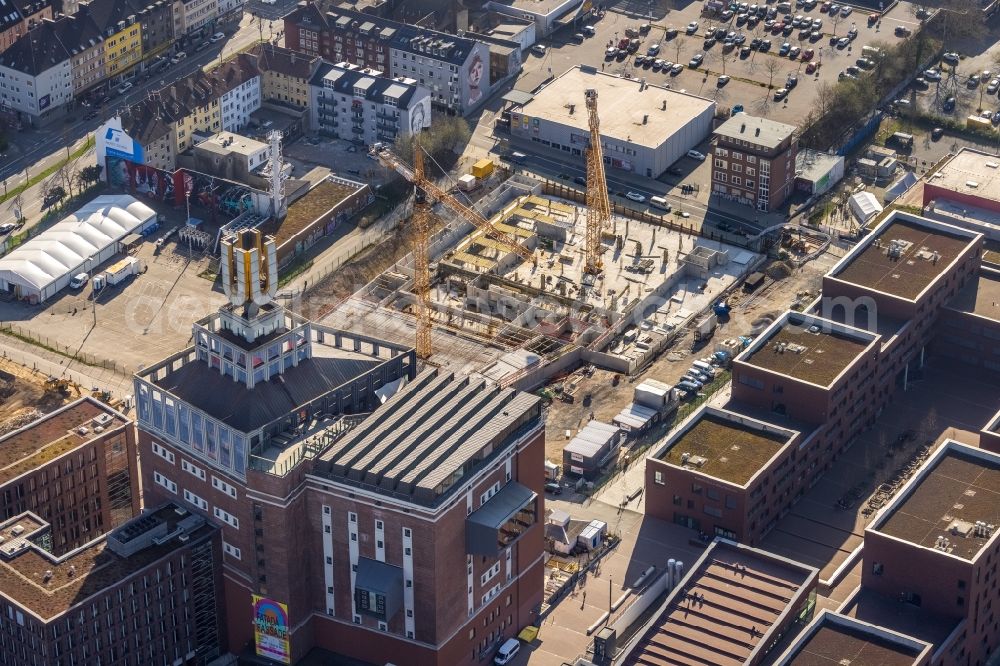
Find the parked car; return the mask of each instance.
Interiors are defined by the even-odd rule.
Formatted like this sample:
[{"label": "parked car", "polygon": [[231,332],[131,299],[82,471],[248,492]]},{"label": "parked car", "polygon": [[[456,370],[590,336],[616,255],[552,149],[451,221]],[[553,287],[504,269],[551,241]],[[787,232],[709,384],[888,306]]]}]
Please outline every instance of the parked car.
[{"label": "parked car", "polygon": [[688,64],[689,68],[695,68],[701,65],[701,64],[704,59],[704,54],[698,53],[693,56],[690,60]]},{"label": "parked car", "polygon": [[676,63],[671,67],[670,72],[671,76],[675,76],[682,72],[684,68],[681,63]]},{"label": "parked car", "polygon": [[660,46],[657,42],[648,47],[646,54],[648,56],[652,56],[654,57],[658,55],[660,50]]},{"label": "parked car", "polygon": [[931,133],[931,138],[933,141],[937,141],[941,139],[944,134],[944,129],[941,127],[934,127]]},{"label": "parked car", "polygon": [[686,27],[686,34],[691,35],[695,34],[698,30],[700,24],[696,21],[691,21]]},{"label": "parked car", "polygon": [[814,55],[814,50],[810,48],[811,49],[806,49],[802,52],[801,61],[808,61],[812,59]]},{"label": "parked car", "polygon": [[846,18],[847,17],[852,13],[853,9],[849,6],[845,6],[843,7],[842,7],[840,12],[841,16]]},{"label": "parked car", "polygon": [[562,488],[559,483],[553,482],[547,482],[544,486],[545,492],[550,493],[554,495],[562,495]]},{"label": "parked car", "polygon": [[116,88],[118,94],[123,94],[127,93],[130,89],[134,87],[134,84],[131,82],[124,82]]},{"label": "parked car", "polygon": [[594,36],[596,33],[596,29],[591,25],[586,25],[581,28],[581,32],[588,36]]},{"label": "parked car", "polygon": [[17,226],[13,223],[6,223],[4,224],[0,224],[0,235],[5,235],[15,230]]},{"label": "parked car", "polygon": [[572,179],[574,183],[580,185],[585,186],[587,185],[587,181],[585,177],[581,176],[576,176]]},{"label": "parked car", "polygon": [[956,105],[956,101],[955,97],[951,96],[944,100],[942,107],[945,112],[950,112],[954,110]]},{"label": "parked car", "polygon": [[85,272],[74,275],[69,284],[70,288],[76,290],[83,288],[89,280],[89,274]]},{"label": "parked car", "polygon": [[776,90],[774,94],[774,100],[779,101],[783,100],[787,95],[789,91],[787,88],[781,88]]},{"label": "parked car", "polygon": [[728,75],[719,75],[717,82],[717,86],[722,87],[726,85],[730,80],[731,77]]},{"label": "parked car", "polygon": [[224,33],[220,32],[215,32],[210,39],[210,42],[215,43],[222,40],[226,37]]},{"label": "parked car", "polygon": [[786,80],[785,87],[790,90],[797,86],[798,80],[797,76],[794,74],[790,74]]},{"label": "parked car", "polygon": [[540,57],[545,56],[547,49],[546,45],[536,44],[531,47],[531,52]]},{"label": "parked car", "polygon": [[788,42],[784,42],[780,47],[778,51],[778,56],[787,56],[791,50],[791,44]]},{"label": "parked car", "polygon": [[986,91],[990,94],[996,94],[1000,88],[1000,78],[995,78],[990,80]]},{"label": "parked car", "polygon": [[904,26],[898,24],[894,31],[895,35],[901,37],[908,37],[913,33],[910,29]]},{"label": "parked car", "polygon": [[707,157],[702,153],[693,149],[688,151],[687,151],[686,155],[691,158],[700,161],[704,161]]},{"label": "parked car", "polygon": [[625,196],[628,199],[639,203],[643,203],[646,201],[646,197],[642,194],[637,192],[632,191],[628,191]]},{"label": "parked car", "polygon": [[948,64],[955,65],[959,63],[960,59],[960,55],[956,52],[946,52],[941,56],[942,61]]},{"label": "parked car", "polygon": [[850,39],[846,37],[841,37],[837,42],[837,48],[842,49],[846,48],[850,43]]},{"label": "parked car", "polygon": [[937,81],[941,80],[942,76],[939,70],[935,68],[931,68],[924,71],[923,76],[929,81]]},{"label": "parked car", "polygon": [[788,54],[789,58],[793,60],[798,58],[801,52],[801,48],[798,46],[793,46],[790,50]]},{"label": "parked car", "polygon": [[188,56],[185,51],[180,51],[174,55],[170,60],[171,64],[175,65],[179,63]]}]

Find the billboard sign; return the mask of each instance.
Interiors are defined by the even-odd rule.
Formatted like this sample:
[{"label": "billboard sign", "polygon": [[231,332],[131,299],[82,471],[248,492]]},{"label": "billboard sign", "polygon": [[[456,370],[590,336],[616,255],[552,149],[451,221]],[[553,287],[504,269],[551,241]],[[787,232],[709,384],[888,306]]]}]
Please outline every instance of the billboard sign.
[{"label": "billboard sign", "polygon": [[142,147],[127,134],[123,130],[112,127],[107,127],[105,131],[104,141],[106,157],[120,157],[135,163],[139,164],[143,163],[143,154]]},{"label": "billboard sign", "polygon": [[287,664],[291,664],[291,657],[288,634],[288,611],[286,605],[257,595],[252,595],[253,609],[253,617],[256,653],[259,656],[268,658],[277,662]]}]

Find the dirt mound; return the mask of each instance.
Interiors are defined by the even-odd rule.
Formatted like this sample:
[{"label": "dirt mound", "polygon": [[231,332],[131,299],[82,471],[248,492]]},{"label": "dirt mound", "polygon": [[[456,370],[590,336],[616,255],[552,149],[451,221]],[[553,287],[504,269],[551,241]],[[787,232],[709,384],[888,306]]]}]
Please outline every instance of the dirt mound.
[{"label": "dirt mound", "polygon": [[780,280],[788,277],[793,273],[793,268],[787,261],[776,261],[765,269],[765,272],[767,276],[774,280]]}]

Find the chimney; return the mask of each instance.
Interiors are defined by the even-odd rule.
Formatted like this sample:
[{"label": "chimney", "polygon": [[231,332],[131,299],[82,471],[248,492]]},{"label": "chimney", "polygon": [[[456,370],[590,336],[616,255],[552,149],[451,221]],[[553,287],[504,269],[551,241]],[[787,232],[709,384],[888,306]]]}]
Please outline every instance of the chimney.
[{"label": "chimney", "polygon": [[745,123],[741,125],[741,129],[740,131],[741,133],[745,132],[746,127]]},{"label": "chimney", "polygon": [[643,116],[643,120],[642,124],[645,125],[647,124],[648,120],[648,114],[646,114]]},{"label": "chimney", "polygon": [[758,137],[759,137],[760,133],[760,129],[758,126],[755,131],[755,136]]}]

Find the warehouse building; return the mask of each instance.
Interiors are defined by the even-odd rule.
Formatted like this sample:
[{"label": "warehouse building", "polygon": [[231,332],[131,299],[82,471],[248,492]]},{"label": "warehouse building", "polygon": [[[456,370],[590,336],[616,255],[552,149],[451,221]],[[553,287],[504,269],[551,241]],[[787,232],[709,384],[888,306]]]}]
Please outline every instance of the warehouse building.
[{"label": "warehouse building", "polygon": [[584,91],[597,90],[604,160],[608,167],[651,177],[658,177],[673,163],[704,140],[710,133],[716,106],[714,101],[633,79],[627,79],[601,72],[590,66],[581,65],[570,69],[543,88],[528,101],[511,109],[511,137],[532,141],[575,157],[582,157],[590,141],[588,114],[585,104]]},{"label": "warehouse building", "polygon": [[96,198],[46,231],[0,258],[0,291],[34,303],[40,303],[51,297],[68,285],[74,275],[92,270],[119,253],[122,239],[131,234],[142,233],[157,222],[157,215],[150,207],[129,195],[104,195]]}]

